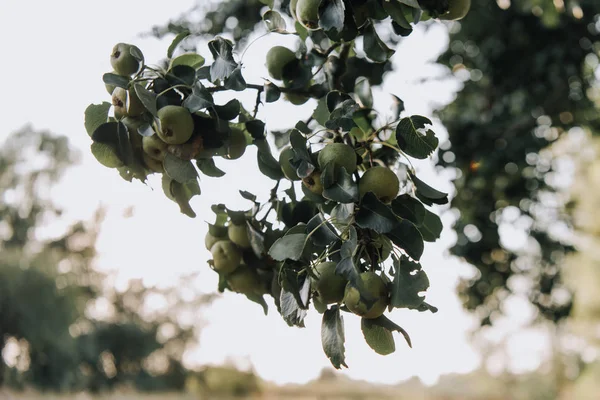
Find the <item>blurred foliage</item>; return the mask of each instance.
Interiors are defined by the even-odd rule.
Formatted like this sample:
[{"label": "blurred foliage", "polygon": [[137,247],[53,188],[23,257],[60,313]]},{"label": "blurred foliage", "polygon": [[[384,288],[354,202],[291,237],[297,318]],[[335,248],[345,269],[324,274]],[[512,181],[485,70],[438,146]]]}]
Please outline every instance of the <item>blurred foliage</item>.
[{"label": "blurred foliage", "polygon": [[[451,27],[450,47],[438,60],[464,81],[464,87],[454,102],[438,114],[449,131],[449,141],[440,150],[439,166],[457,168],[456,195],[451,206],[461,213],[454,227],[459,239],[450,251],[478,268],[475,277],[464,281],[459,289],[467,309],[476,310],[483,324],[490,324],[502,311],[502,303],[517,287],[515,277],[524,277],[528,283],[525,293],[542,316],[556,322],[568,316],[572,307],[572,295],[567,292],[562,278],[564,256],[574,250],[569,235],[572,228],[571,205],[562,190],[569,178],[551,145],[561,136],[578,128],[596,131],[600,123],[600,114],[594,103],[594,72],[598,64],[600,2],[594,1],[503,1],[476,0],[468,17]],[[515,243],[514,236],[506,232],[525,232],[525,243]]]},{"label": "blurred foliage", "polygon": [[[195,337],[195,324],[185,324],[177,319],[180,312],[196,314],[198,309],[210,299],[196,295],[195,300],[184,302],[174,289],[159,289],[146,287],[140,282],[134,280],[124,292],[108,287],[105,276],[92,268],[95,253],[95,244],[102,212],[98,212],[94,221],[73,223],[65,232],[55,235],[54,228],[64,222],[59,217],[63,211],[50,200],[50,191],[76,159],[66,138],[26,127],[9,137],[0,149],[0,351],[5,356],[0,359],[0,384],[17,388],[34,387],[46,390],[102,390],[125,384],[133,385],[139,390],[182,389],[188,372],[181,364],[182,354]],[[168,306],[145,313],[150,301],[161,300]],[[178,288],[187,288],[184,283]]]}]

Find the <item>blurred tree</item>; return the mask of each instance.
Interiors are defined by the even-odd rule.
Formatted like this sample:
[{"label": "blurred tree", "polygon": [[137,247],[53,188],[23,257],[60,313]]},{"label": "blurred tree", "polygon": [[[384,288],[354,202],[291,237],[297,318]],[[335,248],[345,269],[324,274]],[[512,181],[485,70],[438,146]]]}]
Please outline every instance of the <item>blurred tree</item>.
[{"label": "blurred tree", "polygon": [[[466,308],[476,310],[483,324],[491,324],[502,312],[503,300],[516,291],[526,295],[542,316],[556,322],[569,315],[573,300],[562,280],[565,255],[575,250],[569,237],[572,229],[571,205],[564,189],[569,177],[564,160],[551,146],[562,134],[576,134],[582,130],[596,131],[600,124],[600,115],[594,103],[598,93],[594,73],[598,65],[600,3],[596,1],[499,1],[475,0],[469,17],[451,27],[450,47],[438,60],[464,81],[464,87],[454,102],[438,114],[449,131],[449,141],[440,150],[439,166],[457,168],[456,193],[451,206],[461,214],[454,227],[459,238],[450,251],[478,268],[475,276],[463,282],[460,290]],[[527,284],[519,289],[513,277],[524,277]],[[523,240],[514,240],[524,231]],[[502,29],[490,29],[491,25]]]},{"label": "blurred tree", "polygon": [[[131,384],[142,390],[183,388],[187,372],[181,362],[184,351],[196,338],[197,312],[210,299],[194,294],[192,301],[184,301],[175,289],[148,288],[139,282],[132,282],[126,291],[120,292],[106,287],[105,276],[91,268],[95,253],[95,244],[102,212],[97,212],[95,220],[88,222],[76,222],[64,233],[42,241],[41,237],[50,236],[47,231],[62,213],[50,198],[51,188],[76,159],[66,138],[26,127],[9,137],[0,150],[0,354],[0,386],[27,387],[54,390],[105,389],[120,384]],[[160,298],[167,304],[159,311],[145,312],[152,301]],[[105,315],[90,315],[90,309],[102,301],[107,305]],[[178,320],[183,312],[193,316],[191,323]],[[182,284],[178,289],[192,289]]]}]

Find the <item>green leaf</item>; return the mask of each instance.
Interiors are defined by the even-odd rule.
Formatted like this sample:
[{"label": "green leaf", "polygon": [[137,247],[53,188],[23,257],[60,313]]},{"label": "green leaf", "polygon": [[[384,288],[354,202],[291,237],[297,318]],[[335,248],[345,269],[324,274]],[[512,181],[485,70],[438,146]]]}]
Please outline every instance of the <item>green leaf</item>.
[{"label": "green leaf", "polygon": [[433,242],[440,238],[441,233],[443,229],[443,225],[440,218],[435,214],[428,210],[425,210],[425,216],[422,224],[416,226],[422,234],[424,240],[429,242]]},{"label": "green leaf", "polygon": [[281,92],[277,85],[276,85],[269,81],[267,81],[264,86],[265,95],[265,99],[267,103],[275,102],[276,101],[280,98]]},{"label": "green leaf", "polygon": [[277,11],[269,10],[263,14],[262,19],[265,24],[268,31],[270,32],[283,33],[287,33],[286,29],[286,25],[285,21]]},{"label": "green leaf", "polygon": [[357,82],[355,86],[354,91],[358,97],[359,100],[363,107],[370,109],[373,107],[373,97],[372,93],[371,86],[368,79],[362,78]]},{"label": "green leaf", "polygon": [[425,204],[430,205],[434,203],[441,205],[448,203],[448,194],[437,190],[428,185],[419,179],[415,174],[409,173],[409,177],[415,186],[416,190],[416,194],[419,199]]},{"label": "green leaf", "polygon": [[108,85],[111,85],[122,88],[127,89],[131,78],[111,73],[105,73],[102,78],[104,83]]},{"label": "green leaf", "polygon": [[239,115],[240,109],[240,102],[236,99],[232,99],[224,105],[220,106],[218,105],[214,105],[213,108],[219,118],[226,121],[230,121],[234,119]]},{"label": "green leaf", "polygon": [[213,158],[209,158],[205,159],[199,159],[196,161],[196,165],[203,174],[210,177],[220,177],[225,175],[225,172],[221,170],[216,166]]},{"label": "green leaf", "polygon": [[191,161],[181,159],[169,153],[167,153],[163,162],[163,166],[165,170],[166,174],[179,183],[184,184],[190,181],[194,181],[199,176]]},{"label": "green leaf", "polygon": [[322,321],[321,336],[323,349],[333,366],[337,369],[341,369],[342,366],[348,368],[345,361],[345,349],[344,344],[345,340],[343,320],[338,305],[333,305],[332,307],[324,312]]},{"label": "green leaf", "polygon": [[379,233],[385,233],[389,232],[399,223],[398,219],[390,207],[381,202],[372,192],[367,192],[363,198],[356,214],[356,222],[359,227],[371,229]]},{"label": "green leaf", "polygon": [[404,103],[398,96],[392,95],[393,104],[392,109],[392,116],[393,120],[397,120],[398,119],[400,115],[405,109]]},{"label": "green leaf", "polygon": [[258,304],[263,308],[263,313],[264,311],[265,316],[268,315],[268,306],[263,296],[258,294],[251,293],[249,294],[245,294],[245,295],[249,300]]},{"label": "green leaf", "polygon": [[390,305],[396,308],[401,308],[418,309],[426,298],[419,293],[426,291],[429,287],[430,283],[425,271],[423,271],[420,264],[410,261],[407,257],[403,257],[399,260],[394,260],[394,267],[395,271],[392,285]]},{"label": "green leaf", "polygon": [[270,248],[268,254],[274,259],[278,261],[282,261],[289,259],[297,261],[301,258],[307,239],[307,234],[301,233],[294,234],[290,234],[276,240]]},{"label": "green leaf", "polygon": [[249,238],[251,246],[256,256],[260,258],[264,256],[267,251],[265,247],[265,235],[254,227],[252,224],[247,221],[246,223],[248,228]]},{"label": "green leaf", "polygon": [[203,66],[205,62],[205,58],[196,53],[185,53],[171,60],[170,65],[170,69],[180,65],[184,65],[192,68],[196,70]]},{"label": "green leaf", "polygon": [[98,126],[96,130],[92,134],[92,139],[96,142],[107,144],[113,147],[116,151],[119,157],[127,167],[133,164],[133,152],[129,138],[128,130],[124,124],[120,122],[108,122]]},{"label": "green leaf", "polygon": [[388,48],[386,44],[380,39],[376,32],[372,23],[369,23],[365,28],[364,33],[363,48],[368,58],[376,62],[380,62],[381,63],[385,62],[394,54],[394,50]]},{"label": "green leaf", "polygon": [[425,218],[426,210],[422,203],[413,197],[408,194],[404,194],[399,196],[392,201],[392,209],[396,215],[402,218],[402,219],[406,219],[418,226],[422,224]]},{"label": "green leaf", "polygon": [[229,77],[225,79],[224,86],[225,88],[236,91],[242,91],[247,88],[247,84],[241,73],[241,66],[238,66],[232,73]]},{"label": "green leaf", "polygon": [[374,297],[364,290],[364,284],[360,276],[361,271],[359,270],[354,261],[354,254],[356,251],[358,244],[357,234],[355,229],[352,225],[349,230],[349,238],[341,245],[340,254],[341,259],[336,266],[335,273],[345,278],[353,286],[359,290],[361,300],[370,307],[376,300]]},{"label": "green leaf", "polygon": [[118,168],[124,166],[124,164],[119,157],[115,148],[108,144],[97,142],[93,142],[91,145],[91,151],[92,153],[99,163],[109,168]]},{"label": "green leaf", "polygon": [[200,188],[197,180],[188,181],[184,184],[173,180],[171,182],[171,191],[173,196],[175,200],[178,204],[182,213],[192,218],[196,218],[196,215],[189,203],[190,200],[193,196],[201,194]]},{"label": "green leaf", "polygon": [[[262,174],[274,180],[279,180],[284,178],[284,176],[279,163],[272,155],[270,152],[262,151],[259,147],[259,151],[257,151],[257,161],[259,169]],[[264,138],[259,140],[267,142]]]},{"label": "green leaf", "polygon": [[333,30],[336,32],[340,32],[344,29],[345,11],[344,13],[345,8],[342,0],[322,0],[318,11],[319,15],[319,26],[325,31]]},{"label": "green leaf", "polygon": [[213,63],[210,68],[210,78],[213,83],[218,80],[222,80],[230,76],[239,65],[233,60],[233,46],[230,41],[219,36],[216,36],[215,39],[208,43],[209,49],[215,61]]},{"label": "green leaf", "polygon": [[185,65],[178,65],[174,66],[166,76],[167,80],[173,85],[183,84],[192,87],[196,79],[196,73],[195,69],[189,66]]},{"label": "green leaf", "polygon": [[416,260],[419,260],[423,252],[424,248],[423,238],[417,228],[410,222],[406,220],[402,220],[398,226],[386,234],[392,241],[395,244],[401,248],[412,258]]},{"label": "green leaf", "polygon": [[283,285],[280,296],[280,313],[289,326],[295,326],[304,327],[304,319],[307,314],[308,305],[308,301],[310,293],[310,280],[305,275],[298,278],[291,278],[295,281],[291,282],[289,278],[293,274],[289,273],[284,276]]},{"label": "green leaf", "polygon": [[196,82],[192,89],[192,94],[185,99],[181,105],[188,109],[192,113],[199,111],[206,108],[211,108],[214,104],[214,100],[212,95],[200,82]]},{"label": "green leaf", "polygon": [[361,329],[366,342],[375,352],[381,355],[387,355],[395,352],[395,342],[391,331],[373,323],[371,319],[361,318]]},{"label": "green leaf", "polygon": [[399,1],[401,3],[413,8],[420,9],[420,6],[417,0],[396,0]]},{"label": "green leaf", "polygon": [[148,90],[138,83],[134,84],[134,89],[136,94],[143,105],[154,117],[157,117],[157,111],[156,98],[158,96],[154,93]]},{"label": "green leaf", "polygon": [[396,1],[383,1],[383,7],[388,14],[389,14],[393,21],[403,28],[409,30],[413,30],[410,24],[407,20],[404,13],[404,6]]},{"label": "green leaf", "polygon": [[99,126],[107,122],[111,103],[105,102],[99,104],[90,104],[86,109],[84,113],[85,119],[84,125],[87,132],[90,137]]},{"label": "green leaf", "polygon": [[401,333],[406,341],[408,346],[412,348],[411,340],[408,334],[405,330],[382,314],[380,317],[370,320],[372,324],[382,327],[392,332],[396,331]]},{"label": "green leaf", "polygon": [[266,138],[265,133],[265,123],[260,120],[254,119],[249,121],[245,122],[245,126],[247,131],[249,132],[253,139],[255,139],[258,143],[258,140],[264,140],[264,141],[259,143],[263,143],[264,148],[265,152],[271,154],[270,148],[268,144],[264,139]]},{"label": "green leaf", "polygon": [[325,126],[325,125],[329,119],[330,115],[330,113],[327,106],[326,98],[324,97],[318,100],[317,106],[312,115],[312,116],[321,126]]},{"label": "green leaf", "polygon": [[322,194],[323,197],[340,203],[352,203],[358,201],[358,186],[353,180],[351,175],[346,172],[345,168],[340,166],[329,163],[324,168],[321,175],[321,181],[324,188]]},{"label": "green leaf", "polygon": [[295,156],[291,161],[292,166],[294,166],[299,177],[303,178],[309,176],[316,168],[313,162],[311,154],[307,146],[307,139],[297,130],[293,128],[290,132],[290,144],[294,151]]},{"label": "green leaf", "polygon": [[341,230],[351,223],[354,212],[354,203],[349,203],[345,204],[341,203],[335,206],[330,214],[332,218],[333,224]]},{"label": "green leaf", "polygon": [[421,130],[425,130],[425,126],[433,124],[430,120],[421,116],[412,116],[401,119],[396,128],[396,139],[400,148],[407,154],[418,159],[424,159],[431,155],[438,145],[439,141],[431,129],[426,129],[425,134],[421,133]]},{"label": "green leaf", "polygon": [[169,46],[167,52],[167,57],[171,59],[176,48],[186,37],[190,35],[190,31],[189,30],[185,30],[176,35],[176,36]]},{"label": "green leaf", "polygon": [[326,246],[335,241],[339,239],[333,227],[329,222],[325,222],[323,216],[319,213],[309,220],[306,226],[306,233],[312,233],[310,237],[313,243],[318,246]]}]

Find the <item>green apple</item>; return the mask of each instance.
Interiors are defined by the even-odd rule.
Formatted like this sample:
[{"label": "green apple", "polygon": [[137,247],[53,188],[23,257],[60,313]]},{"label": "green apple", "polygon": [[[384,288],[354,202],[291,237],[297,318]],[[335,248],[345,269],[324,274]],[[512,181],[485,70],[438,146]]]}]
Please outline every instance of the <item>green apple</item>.
[{"label": "green apple", "polygon": [[245,133],[241,129],[237,128],[232,128],[228,143],[225,146],[226,153],[224,156],[224,158],[233,160],[241,157],[245,152],[247,145],[247,141]]},{"label": "green apple", "polygon": [[370,319],[377,318],[383,314],[388,304],[389,293],[385,282],[380,276],[370,270],[369,272],[360,273],[360,278],[366,291],[377,300],[369,309],[364,302],[361,301],[359,290],[348,283],[345,290],[344,299],[343,298],[345,304],[350,311],[362,317]]},{"label": "green apple", "polygon": [[210,228],[205,237],[205,245],[206,249],[210,251],[213,245],[219,241],[224,240],[228,240],[227,233],[226,229],[223,227],[218,227],[219,230],[217,234],[214,232],[211,233]]},{"label": "green apple", "polygon": [[112,93],[112,102],[114,109],[115,116],[119,119],[129,116],[134,117],[140,116],[145,110],[145,108],[139,99],[139,98],[133,89],[128,90],[116,86]]},{"label": "green apple", "polygon": [[[113,47],[110,59],[111,64],[115,72],[119,75],[126,76],[130,76],[137,73],[143,63],[143,56],[139,48],[133,45],[124,43],[119,43]],[[139,60],[133,53],[142,57]]]},{"label": "green apple", "polygon": [[237,293],[248,294],[256,294],[261,295],[267,293],[266,286],[261,281],[259,276],[255,269],[250,268],[246,265],[242,264],[234,271],[227,276],[227,282],[231,290]]},{"label": "green apple", "polygon": [[295,168],[291,165],[290,161],[294,156],[294,152],[292,148],[288,146],[284,148],[281,152],[279,156],[279,162],[281,169],[283,173],[286,178],[292,181],[296,181],[301,179],[297,174]]},{"label": "green apple", "polygon": [[251,248],[251,244],[249,239],[249,235],[248,228],[245,224],[243,225],[238,225],[231,223],[228,227],[228,234],[229,240],[241,248],[246,249]]},{"label": "green apple", "polygon": [[283,70],[286,65],[296,59],[295,53],[289,49],[285,47],[281,46],[273,46],[268,52],[266,58],[266,65],[269,75],[274,79],[279,80],[283,79]]},{"label": "green apple", "polygon": [[142,155],[144,163],[150,171],[158,173],[162,173],[164,172],[164,168],[162,163],[163,162],[150,157],[147,153],[143,153]]},{"label": "green apple", "polygon": [[115,118],[120,119],[127,116],[127,90],[120,87],[116,87],[112,94],[112,103],[114,111]]},{"label": "green apple", "polygon": [[304,104],[308,101],[310,97],[295,93],[284,93],[284,99],[295,105],[300,105]]},{"label": "green apple", "polygon": [[211,247],[211,252],[213,259],[214,270],[221,274],[228,274],[234,271],[239,266],[242,259],[242,254],[239,248],[235,244],[228,240],[220,240]]},{"label": "green apple", "polygon": [[296,8],[296,15],[299,22],[303,26],[308,30],[315,30],[319,29],[319,18],[318,11],[321,1],[322,0],[298,0]]},{"label": "green apple", "polygon": [[168,105],[159,109],[157,115],[160,121],[159,128],[157,131],[158,136],[167,144],[182,144],[189,140],[194,130],[194,122],[191,113],[184,107],[172,105]]},{"label": "green apple", "polygon": [[332,163],[344,167],[349,174],[351,174],[356,171],[357,165],[356,161],[357,161],[356,153],[352,147],[343,143],[329,143],[318,153],[318,163],[321,170],[324,169],[327,164]]},{"label": "green apple", "polygon": [[449,8],[448,12],[437,17],[442,20],[459,20],[465,17],[469,11],[471,6],[471,0],[449,0]]},{"label": "green apple", "polygon": [[163,161],[167,152],[168,145],[161,140],[156,134],[155,135],[143,137],[142,142],[142,146],[143,152],[153,159],[159,161]]},{"label": "green apple", "polygon": [[303,178],[302,179],[303,184],[312,192],[316,194],[321,195],[323,191],[323,186],[321,182],[321,173],[319,170],[315,170],[312,174],[307,177]]},{"label": "green apple", "polygon": [[399,190],[399,180],[396,174],[389,168],[381,166],[375,166],[370,168],[363,174],[358,183],[359,193],[361,198],[368,192],[373,192],[379,200],[385,203],[390,203],[393,199],[397,197]]},{"label": "green apple", "polygon": [[347,284],[347,280],[341,276],[335,273],[336,266],[336,262],[322,262],[315,267],[316,271],[317,279],[311,277],[311,285],[321,303],[327,304],[338,303],[342,301],[345,293],[345,288]]}]

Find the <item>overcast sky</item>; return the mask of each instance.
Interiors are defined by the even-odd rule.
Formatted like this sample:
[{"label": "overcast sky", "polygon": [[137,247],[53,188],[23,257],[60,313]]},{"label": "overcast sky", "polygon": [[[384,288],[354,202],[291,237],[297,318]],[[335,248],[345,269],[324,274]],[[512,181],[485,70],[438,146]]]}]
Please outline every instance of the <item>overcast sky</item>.
[{"label": "overcast sky", "polygon": [[[98,244],[99,256],[97,266],[105,271],[117,271],[120,286],[130,278],[143,278],[148,285],[170,285],[184,274],[199,272],[198,286],[205,292],[217,291],[217,275],[205,264],[210,255],[204,248],[205,221],[214,221],[209,205],[221,202],[234,209],[245,209],[250,205],[238,195],[240,189],[266,195],[274,183],[259,173],[255,163],[255,151],[253,147],[238,161],[216,160],[218,166],[228,173],[221,179],[201,177],[202,195],[191,202],[199,217],[191,219],[180,214],[177,205],[166,199],[157,180],[152,179],[149,186],[123,181],[116,171],[101,166],[89,153],[90,140],[83,127],[84,111],[88,104],[110,100],[102,81],[102,74],[111,70],[109,58],[113,45],[119,42],[134,43],[143,51],[147,63],[154,64],[164,57],[170,40],[141,39],[137,34],[180,14],[193,5],[194,1],[125,1],[107,0],[100,2],[2,0],[0,4],[0,38],[2,90],[0,105],[2,124],[0,140],[30,122],[36,130],[46,129],[68,137],[81,154],[81,163],[71,170],[54,192],[56,201],[67,208],[66,221],[89,219],[98,206],[107,207],[108,212]],[[442,374],[469,371],[477,366],[478,357],[471,347],[466,333],[474,321],[462,309],[454,290],[459,277],[470,269],[445,253],[455,236],[447,226],[440,241],[426,246],[422,264],[432,281],[427,300],[441,310],[436,314],[396,310],[390,316],[411,334],[414,349],[409,349],[398,335],[396,354],[384,357],[377,355],[364,343],[358,318],[345,314],[348,376],[377,382],[395,383],[415,375],[431,384]],[[189,364],[217,363],[232,360],[242,365],[252,365],[262,377],[279,383],[307,381],[316,377],[322,368],[330,365],[322,350],[320,340],[320,315],[314,312],[307,317],[305,329],[289,328],[278,314],[272,302],[269,316],[265,317],[260,307],[237,294],[226,293],[201,315],[207,324],[200,337],[200,347],[187,356]],[[390,106],[388,92],[397,95],[405,101],[408,113],[431,115],[432,106],[450,101],[459,84],[452,80],[418,83],[416,78],[442,74],[442,69],[429,65],[447,44],[447,27],[440,22],[426,33],[419,29],[403,42],[395,56],[396,70],[387,76],[385,90],[377,92],[376,107],[385,112]],[[248,82],[261,83],[266,74],[263,57],[274,43],[294,44],[294,38],[272,34],[257,41],[244,57],[244,76]],[[261,108],[259,117],[265,119],[270,130],[294,126],[296,120],[310,116],[315,105],[312,101],[299,108],[280,101]],[[539,361],[545,342],[537,335],[522,338],[509,348],[515,365],[532,369]],[[428,161],[416,165],[423,179],[442,190],[452,191],[449,175],[438,175]],[[237,97],[251,108],[254,102],[254,93]],[[503,331],[509,331],[528,319],[525,314],[522,321],[505,325]],[[435,129],[443,142],[447,134],[437,123]],[[65,222],[47,228],[47,235],[64,226]],[[453,220],[447,213],[443,218],[445,225]],[[123,217],[133,205],[134,213],[127,218]],[[525,307],[518,301],[508,307]]]}]

